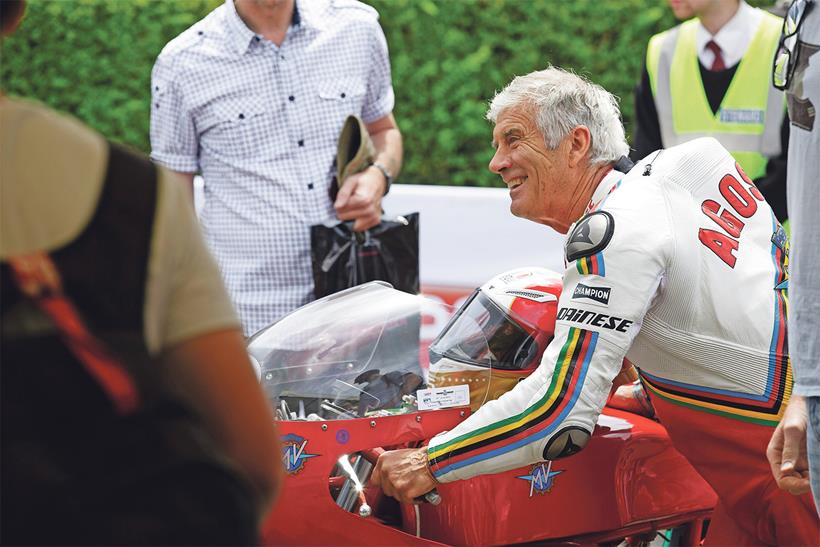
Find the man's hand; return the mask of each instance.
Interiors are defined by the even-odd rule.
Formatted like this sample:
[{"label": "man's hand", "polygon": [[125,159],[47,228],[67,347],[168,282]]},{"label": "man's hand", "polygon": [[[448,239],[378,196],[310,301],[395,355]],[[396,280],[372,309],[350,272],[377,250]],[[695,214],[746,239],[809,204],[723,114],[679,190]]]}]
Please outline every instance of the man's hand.
[{"label": "man's hand", "polygon": [[810,489],[809,472],[806,441],[807,425],[807,412],[805,398],[793,394],[782,419],[776,428],[767,448],[767,456],[775,479],[779,487],[795,495],[807,493]]},{"label": "man's hand", "polygon": [[380,485],[385,493],[403,503],[414,503],[416,498],[424,495],[435,488],[437,482],[433,477],[428,465],[427,449],[423,447],[416,449],[402,449],[383,453],[379,458],[371,476],[371,482],[375,485]]},{"label": "man's hand", "polygon": [[386,182],[384,175],[378,168],[372,166],[347,178],[341,185],[334,205],[338,218],[343,221],[355,220],[353,231],[361,232],[375,226],[381,221],[381,201],[385,190]]}]

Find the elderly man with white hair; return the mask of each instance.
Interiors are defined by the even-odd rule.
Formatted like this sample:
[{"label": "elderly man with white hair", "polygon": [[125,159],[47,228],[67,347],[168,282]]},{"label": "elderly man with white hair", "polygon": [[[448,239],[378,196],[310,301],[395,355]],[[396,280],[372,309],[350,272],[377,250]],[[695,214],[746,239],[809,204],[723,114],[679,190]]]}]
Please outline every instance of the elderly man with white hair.
[{"label": "elderly man with white hair", "polygon": [[[764,197],[719,142],[709,137],[652,153],[632,168],[622,158],[628,151],[616,98],[599,86],[569,72],[553,67],[516,78],[492,100],[487,118],[494,123],[493,142],[496,151],[488,167],[509,186],[512,213],[569,234],[565,246],[566,269],[554,336],[535,372],[497,400],[489,402],[455,428],[434,437],[427,447],[386,452],[377,463],[373,479],[387,493],[406,503],[444,483],[572,455],[586,445],[625,357],[637,366],[657,412],[677,448],[711,485],[719,497],[707,540],[716,544],[817,544],[820,528],[810,495],[794,496],[777,488],[766,461],[766,445],[789,400],[792,380],[786,339],[787,238]],[[609,296],[594,301],[584,297],[591,286]],[[805,480],[806,457],[795,466],[796,480]]]}]

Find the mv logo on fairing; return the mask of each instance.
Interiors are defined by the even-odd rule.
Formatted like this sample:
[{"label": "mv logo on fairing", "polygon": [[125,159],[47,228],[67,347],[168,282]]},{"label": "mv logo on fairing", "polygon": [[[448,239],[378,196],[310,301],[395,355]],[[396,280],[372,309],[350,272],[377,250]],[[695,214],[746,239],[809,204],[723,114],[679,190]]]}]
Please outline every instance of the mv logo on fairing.
[{"label": "mv logo on fairing", "polygon": [[564,470],[555,471],[551,471],[552,461],[538,463],[532,466],[530,474],[516,477],[516,478],[529,481],[530,485],[529,498],[535,493],[543,495],[550,492],[554,484],[555,477]]},{"label": "mv logo on fairing", "polygon": [[319,455],[315,454],[310,454],[306,452],[307,439],[293,434],[289,434],[282,437],[282,458],[285,469],[288,474],[297,474],[303,469],[307,460]]}]

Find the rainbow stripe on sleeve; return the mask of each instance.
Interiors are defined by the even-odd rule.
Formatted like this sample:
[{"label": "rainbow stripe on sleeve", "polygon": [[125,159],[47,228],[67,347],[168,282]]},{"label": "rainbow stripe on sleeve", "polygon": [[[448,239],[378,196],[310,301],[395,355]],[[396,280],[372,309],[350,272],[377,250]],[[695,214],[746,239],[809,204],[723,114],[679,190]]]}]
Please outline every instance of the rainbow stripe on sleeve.
[{"label": "rainbow stripe on sleeve", "polygon": [[577,259],[576,266],[578,272],[583,275],[597,275],[604,277],[606,273],[603,253],[599,252],[591,256]]},{"label": "rainbow stripe on sleeve", "polygon": [[574,407],[580,393],[597,343],[598,333],[572,327],[569,330],[567,340],[561,350],[552,377],[551,382],[544,395],[519,414],[462,435],[440,445],[428,448],[428,456],[434,477],[439,477],[457,469],[481,462],[543,439],[554,432]]}]

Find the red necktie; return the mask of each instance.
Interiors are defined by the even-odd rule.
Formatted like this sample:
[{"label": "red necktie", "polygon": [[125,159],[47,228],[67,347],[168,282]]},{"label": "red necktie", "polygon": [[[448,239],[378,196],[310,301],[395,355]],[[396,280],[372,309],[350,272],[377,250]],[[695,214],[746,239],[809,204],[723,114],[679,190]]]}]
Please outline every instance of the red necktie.
[{"label": "red necktie", "polygon": [[705,45],[706,49],[711,50],[714,54],[714,59],[710,71],[720,71],[725,70],[726,66],[722,55],[722,51],[720,47],[712,39]]}]

